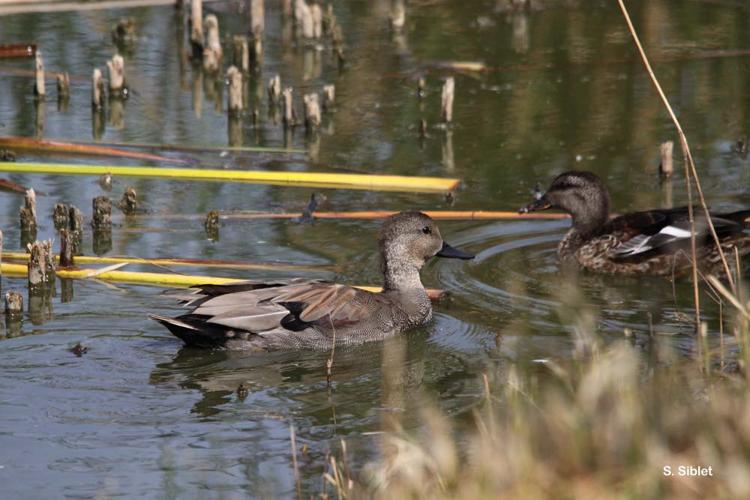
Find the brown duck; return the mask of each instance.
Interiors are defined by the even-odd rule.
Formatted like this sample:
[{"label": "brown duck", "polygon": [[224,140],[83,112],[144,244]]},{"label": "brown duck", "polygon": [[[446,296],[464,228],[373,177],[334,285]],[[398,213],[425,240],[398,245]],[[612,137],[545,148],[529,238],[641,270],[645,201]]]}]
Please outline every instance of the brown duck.
[{"label": "brown duck", "polygon": [[[518,211],[522,213],[553,208],[561,209],[572,216],[572,226],[560,243],[557,250],[561,263],[599,272],[618,274],[683,275],[691,268],[690,249],[691,233],[687,207],[653,210],[630,213],[610,219],[610,198],[606,187],[594,173],[582,171],[570,171],[558,175],[544,194],[539,193],[534,201]],[[731,213],[713,214],[711,220],[725,254],[731,256],[736,248],[741,257],[750,254],[750,209]],[[720,256],[702,210],[695,210],[697,257],[699,267],[703,272],[723,273]]]},{"label": "brown duck", "polygon": [[299,279],[265,282],[253,281],[224,285],[203,285],[181,297],[185,306],[193,309],[188,313],[174,318],[151,315],[189,346],[263,351],[277,349],[330,348],[335,338],[336,344],[357,344],[384,339],[429,321],[432,316],[432,306],[419,274],[425,262],[434,256],[464,259],[472,259],[473,255],[454,248],[444,242],[437,226],[431,218],[421,212],[403,212],[387,218],[380,231],[379,244],[384,280],[383,291],[376,293],[321,280]]}]

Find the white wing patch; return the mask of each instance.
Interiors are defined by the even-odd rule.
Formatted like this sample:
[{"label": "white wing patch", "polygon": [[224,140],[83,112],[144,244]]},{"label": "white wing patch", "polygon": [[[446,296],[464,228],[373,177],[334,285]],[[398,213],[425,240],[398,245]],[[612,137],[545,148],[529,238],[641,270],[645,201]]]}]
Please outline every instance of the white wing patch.
[{"label": "white wing patch", "polygon": [[636,256],[647,252],[651,250],[670,243],[691,237],[691,232],[685,229],[670,225],[664,227],[657,233],[651,236],[645,235],[638,235],[623,243],[612,251],[615,258],[624,258]]},{"label": "white wing patch", "polygon": [[671,235],[677,238],[690,238],[691,232],[687,230],[669,225],[671,226],[666,226],[660,230],[659,234]]}]

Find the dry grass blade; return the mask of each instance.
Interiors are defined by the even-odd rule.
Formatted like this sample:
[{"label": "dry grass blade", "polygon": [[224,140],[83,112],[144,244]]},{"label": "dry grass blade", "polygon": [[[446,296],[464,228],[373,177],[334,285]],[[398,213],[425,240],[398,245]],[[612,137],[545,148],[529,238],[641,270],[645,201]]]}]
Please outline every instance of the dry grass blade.
[{"label": "dry grass blade", "polygon": [[739,311],[746,317],[750,318],[750,312],[746,306],[742,304],[738,297],[728,290],[721,281],[714,276],[707,276],[707,280],[710,284],[717,292],[734,306]]},{"label": "dry grass blade", "polygon": [[727,260],[710,216],[710,213],[703,194],[700,182],[686,136],[652,68],[638,36],[623,0],[617,0],[645,67],[651,79],[677,130],[686,162],[685,168],[688,198],[688,207],[691,229],[692,275],[694,290],[694,298],[696,314],[696,332],[700,332],[700,302],[698,288],[698,279],[695,234],[695,222],[693,214],[692,196],[690,178],[694,179],[701,205],[704,211],[707,223],[721,259],[723,267],[732,290],[736,292],[736,288]]}]

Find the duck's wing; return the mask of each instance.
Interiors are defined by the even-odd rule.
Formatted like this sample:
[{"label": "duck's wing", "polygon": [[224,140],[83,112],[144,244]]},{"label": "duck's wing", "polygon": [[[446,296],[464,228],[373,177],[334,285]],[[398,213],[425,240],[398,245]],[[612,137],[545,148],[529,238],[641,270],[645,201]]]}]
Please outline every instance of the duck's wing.
[{"label": "duck's wing", "polygon": [[[657,210],[627,214],[612,220],[605,230],[616,236],[621,243],[610,252],[614,260],[640,258],[646,258],[663,253],[672,253],[689,247],[691,235],[691,225],[689,220],[687,207],[673,209]],[[712,215],[711,220],[720,240],[740,233],[746,228],[739,212],[731,214]],[[696,207],[694,216],[696,224],[696,238],[698,245],[711,244],[711,237],[706,218]]]},{"label": "duck's wing", "polygon": [[176,295],[185,306],[193,309],[188,313],[174,318],[151,316],[189,344],[204,346],[220,346],[230,339],[240,337],[247,341],[252,336],[275,335],[286,332],[290,334],[313,328],[324,334],[367,318],[380,298],[378,294],[327,281],[295,279],[286,281],[262,282],[251,281],[224,285],[205,285]]}]

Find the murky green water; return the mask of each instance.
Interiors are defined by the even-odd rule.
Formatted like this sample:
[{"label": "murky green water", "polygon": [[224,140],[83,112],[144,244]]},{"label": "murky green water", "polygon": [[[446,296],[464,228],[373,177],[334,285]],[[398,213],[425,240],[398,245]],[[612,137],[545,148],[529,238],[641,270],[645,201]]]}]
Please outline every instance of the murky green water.
[{"label": "murky green water", "polygon": [[[474,262],[432,262],[423,273],[425,283],[452,291],[452,300],[438,306],[433,324],[408,335],[404,347],[395,341],[337,352],[332,386],[325,384],[326,354],[293,353],[262,356],[187,350],[145,314],[174,314],[178,308],[156,288],[86,282],[59,284],[49,306],[27,314],[21,327],[7,328],[0,347],[0,472],[6,497],[85,497],[97,494],[160,497],[290,496],[294,493],[289,426],[295,424],[304,495],[322,491],[326,457],[346,439],[351,465],[363,464],[377,456],[377,435],[387,417],[399,416],[406,428],[417,428],[424,395],[462,422],[482,396],[479,375],[490,368],[570,357],[575,343],[570,317],[559,318],[561,279],[556,272],[554,248],[567,222],[442,222],[445,239],[478,254]],[[284,38],[277,2],[267,2],[267,32],[262,75],[248,85],[261,122],[243,117],[241,144],[310,148],[311,155],[200,155],[202,165],[315,171],[333,167],[356,171],[460,177],[465,182],[452,208],[513,210],[526,203],[533,185],[571,168],[592,170],[608,180],[617,212],[685,203],[682,174],[663,186],[657,181],[658,143],[676,136],[637,58],[616,4],[609,2],[555,2],[527,13],[507,14],[493,2],[429,2],[410,8],[405,35],[392,37],[387,24],[388,1],[333,1],[347,41],[347,67],[340,72],[330,51],[296,46]],[[99,138],[107,142],[157,142],[222,146],[228,144],[228,120],[211,96],[224,92],[177,55],[184,32],[171,6],[128,10],[0,17],[0,42],[36,42],[43,51],[48,70],[67,70],[72,76],[70,102],[59,110],[51,82],[40,132],[29,77],[15,74],[33,63],[0,61],[0,134],[92,141],[89,76],[116,51],[109,34],[114,21],[126,14],[135,18],[140,39],[125,55],[132,96],[124,105],[122,120],[108,118]],[[707,196],[714,209],[750,207],[748,160],[731,149],[747,132],[750,100],[750,57],[720,51],[750,50],[746,8],[742,3],[629,1],[642,38],[691,142]],[[178,220],[156,217],[117,221],[110,254],[234,259],[329,266],[305,274],[360,284],[379,282],[374,221],[319,221],[312,225],[275,221],[225,221],[219,242],[207,239],[200,219]],[[575,306],[597,309],[597,336],[619,338],[626,327],[645,337],[651,324],[686,355],[694,351],[689,284],[661,280],[584,276]],[[143,210],[153,214],[203,214],[211,209],[300,210],[311,192],[306,189],[116,178],[110,195],[117,200],[129,184],[137,189]],[[326,116],[318,140],[308,140],[299,128],[290,137],[268,118],[264,83],[278,71],[285,83],[307,91],[335,82],[338,96],[336,112]],[[92,197],[105,193],[94,178],[12,175],[11,180],[39,190],[40,238],[55,237],[50,215],[55,202],[75,203],[89,217]],[[448,209],[442,196],[329,190],[323,210]],[[19,195],[0,195],[0,214],[6,249],[21,246],[17,222]],[[450,73],[456,76],[455,123],[449,132],[437,127],[441,80]],[[204,11],[217,13],[223,34],[245,32],[247,13],[231,2],[207,4]],[[449,60],[482,61],[490,68],[484,73],[445,72],[436,63]],[[201,269],[187,272],[262,278],[289,274]],[[713,343],[718,343],[718,308],[704,297]],[[427,98],[416,98],[416,79],[427,76]],[[382,379],[395,368],[400,375],[395,393]],[[24,289],[25,281],[4,278],[3,289]],[[80,359],[68,351],[78,341],[90,349]],[[430,123],[428,137],[420,141],[418,120]],[[241,382],[251,390],[243,400],[235,392]],[[85,251],[92,254],[91,232],[86,230]]]}]

